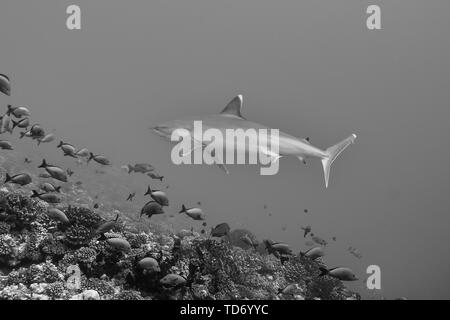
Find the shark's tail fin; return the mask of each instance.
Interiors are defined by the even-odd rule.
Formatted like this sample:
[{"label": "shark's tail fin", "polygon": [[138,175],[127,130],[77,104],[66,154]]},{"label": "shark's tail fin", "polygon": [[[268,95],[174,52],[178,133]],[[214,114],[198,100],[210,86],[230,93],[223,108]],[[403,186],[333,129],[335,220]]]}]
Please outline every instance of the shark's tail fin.
[{"label": "shark's tail fin", "polygon": [[325,150],[328,155],[328,157],[322,159],[323,170],[324,172],[325,184],[326,188],[328,187],[331,165],[340,153],[347,147],[351,144],[354,143],[355,138],[356,140],[356,136],[354,133],[347,138]]}]

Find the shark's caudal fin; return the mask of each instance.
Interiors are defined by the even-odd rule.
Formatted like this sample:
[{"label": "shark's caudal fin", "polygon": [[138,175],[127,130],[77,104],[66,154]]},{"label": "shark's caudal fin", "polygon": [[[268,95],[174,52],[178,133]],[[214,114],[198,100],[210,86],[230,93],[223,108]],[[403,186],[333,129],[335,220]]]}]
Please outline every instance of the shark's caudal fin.
[{"label": "shark's caudal fin", "polygon": [[325,184],[326,188],[328,187],[331,165],[333,162],[342,151],[351,144],[354,143],[355,138],[356,140],[356,136],[357,135],[353,134],[352,135],[338,143],[333,146],[326,149],[326,153],[328,154],[328,157],[322,159],[323,170],[324,172]]}]

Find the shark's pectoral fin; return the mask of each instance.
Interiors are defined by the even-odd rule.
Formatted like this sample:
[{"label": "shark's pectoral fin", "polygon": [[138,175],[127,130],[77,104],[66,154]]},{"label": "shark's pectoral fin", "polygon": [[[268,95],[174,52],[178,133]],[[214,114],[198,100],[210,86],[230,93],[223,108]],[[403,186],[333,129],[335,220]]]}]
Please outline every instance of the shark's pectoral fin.
[{"label": "shark's pectoral fin", "polygon": [[271,162],[275,162],[279,161],[279,159],[283,156],[279,154],[268,150],[267,148],[262,148],[262,146],[259,150],[262,154],[270,158]]}]

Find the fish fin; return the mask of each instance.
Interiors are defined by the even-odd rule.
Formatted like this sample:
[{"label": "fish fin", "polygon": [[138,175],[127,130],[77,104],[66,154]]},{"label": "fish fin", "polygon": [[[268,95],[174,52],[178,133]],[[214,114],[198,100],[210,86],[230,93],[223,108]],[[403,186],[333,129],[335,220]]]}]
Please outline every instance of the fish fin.
[{"label": "fish fin", "polygon": [[90,155],[87,161],[88,164],[95,156],[92,152],[91,152],[90,151]]},{"label": "fish fin", "polygon": [[186,208],[184,204],[182,204],[182,208],[179,213],[180,214],[186,212]]},{"label": "fish fin", "polygon": [[329,155],[325,158],[322,158],[323,171],[324,171],[325,184],[326,188],[328,187],[331,165],[340,153],[351,144],[355,142],[356,136],[357,135],[353,134],[352,135],[331,147],[329,147],[325,152]]},{"label": "fish fin", "polygon": [[145,194],[143,195],[151,195],[152,191],[150,186],[148,186],[148,188]]},{"label": "fish fin", "polygon": [[104,233],[101,233],[99,238],[97,239],[100,241],[102,241],[107,240],[106,235],[105,237]]},{"label": "fish fin", "polygon": [[327,275],[329,273],[329,269],[328,271],[327,269],[323,267],[319,267],[320,272],[321,272],[318,277],[321,277]]},{"label": "fish fin", "polygon": [[21,139],[25,136],[26,132],[27,131],[23,132],[20,132],[20,137],[19,138]]},{"label": "fish fin", "polygon": [[38,197],[40,196],[38,192],[36,190],[32,190],[32,194],[31,198]]},{"label": "fish fin", "polygon": [[8,116],[11,115],[12,111],[13,111],[12,107],[13,106],[9,104],[8,106],[7,104],[7,112],[6,113]]},{"label": "fish fin", "polygon": [[222,110],[220,114],[223,115],[227,116],[231,116],[240,118],[245,119],[242,115],[241,113],[241,109],[243,100],[243,96],[242,95],[238,95],[229,102],[226,107]]},{"label": "fish fin", "polygon": [[44,160],[43,158],[42,163],[38,168],[43,168],[47,167],[47,164],[45,158]]},{"label": "fish fin", "polygon": [[129,164],[128,165],[128,173],[130,174],[134,171],[134,167]]},{"label": "fish fin", "polygon": [[57,186],[59,187],[55,187],[55,191],[59,193],[61,192],[61,186]]},{"label": "fish fin", "polygon": [[6,172],[5,181],[4,183],[6,183],[10,181],[11,181],[12,177],[7,173]]}]

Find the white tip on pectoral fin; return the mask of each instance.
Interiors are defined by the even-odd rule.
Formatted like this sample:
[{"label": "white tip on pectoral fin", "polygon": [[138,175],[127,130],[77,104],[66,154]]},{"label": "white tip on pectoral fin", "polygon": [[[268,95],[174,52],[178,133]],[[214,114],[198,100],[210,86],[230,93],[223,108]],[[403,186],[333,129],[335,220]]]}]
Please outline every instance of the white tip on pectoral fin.
[{"label": "white tip on pectoral fin", "polygon": [[328,155],[328,157],[322,159],[322,163],[323,167],[325,183],[326,189],[328,186],[330,173],[331,165],[340,153],[347,148],[350,144],[354,143],[356,136],[357,135],[353,134],[348,137],[340,142],[331,147],[330,147],[325,151]]}]

